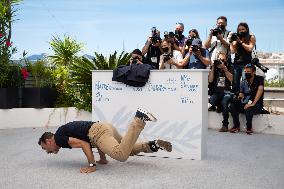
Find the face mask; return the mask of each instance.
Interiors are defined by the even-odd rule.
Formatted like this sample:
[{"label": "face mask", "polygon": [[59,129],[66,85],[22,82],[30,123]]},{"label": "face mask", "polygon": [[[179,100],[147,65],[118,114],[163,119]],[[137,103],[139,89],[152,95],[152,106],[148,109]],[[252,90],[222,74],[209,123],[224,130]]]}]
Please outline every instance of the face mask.
[{"label": "face mask", "polygon": [[252,76],[251,73],[245,73],[245,77],[247,80],[251,79]]},{"label": "face mask", "polygon": [[162,47],[163,52],[168,52],[169,50],[169,48],[167,47],[163,48]]},{"label": "face mask", "polygon": [[182,35],[182,31],[180,31],[176,30],[175,33],[175,34]]},{"label": "face mask", "polygon": [[245,37],[246,33],[247,32],[239,32],[239,36],[241,37]]},{"label": "face mask", "polygon": [[225,25],[220,25],[222,26],[219,26],[222,31],[225,31]]}]

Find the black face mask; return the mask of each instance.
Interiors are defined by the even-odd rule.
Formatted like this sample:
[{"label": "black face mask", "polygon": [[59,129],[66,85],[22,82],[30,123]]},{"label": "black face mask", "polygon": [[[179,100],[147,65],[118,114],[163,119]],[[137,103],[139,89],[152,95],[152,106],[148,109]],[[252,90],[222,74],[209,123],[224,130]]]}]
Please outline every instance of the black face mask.
[{"label": "black face mask", "polygon": [[245,37],[246,36],[246,32],[240,32],[238,33],[240,37]]},{"label": "black face mask", "polygon": [[182,31],[176,30],[175,29],[175,34],[182,35]]},{"label": "black face mask", "polygon": [[169,50],[169,48],[167,47],[163,48],[162,47],[163,52],[168,52]]},{"label": "black face mask", "polygon": [[225,31],[225,25],[220,25],[219,28],[223,31]]},{"label": "black face mask", "polygon": [[245,73],[245,78],[248,80],[252,78],[252,77],[251,73]]}]

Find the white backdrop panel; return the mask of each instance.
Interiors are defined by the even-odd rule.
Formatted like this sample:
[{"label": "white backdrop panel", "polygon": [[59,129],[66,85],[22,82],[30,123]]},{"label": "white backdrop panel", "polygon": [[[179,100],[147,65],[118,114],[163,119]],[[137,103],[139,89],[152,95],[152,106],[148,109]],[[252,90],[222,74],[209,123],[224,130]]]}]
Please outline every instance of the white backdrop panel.
[{"label": "white backdrop panel", "polygon": [[140,136],[140,140],[150,140],[159,138],[171,141],[173,145],[173,152],[169,153],[161,152],[154,154],[144,154],[147,155],[155,155],[163,157],[168,157],[190,159],[202,159],[206,152],[206,134],[208,126],[207,97],[207,88],[208,70],[165,70],[163,71],[151,71],[150,77],[148,83],[143,87],[131,87],[119,82],[111,81],[112,77],[112,71],[93,71],[93,87],[92,92],[93,100],[92,104],[93,106],[92,117],[94,121],[103,121],[110,122],[123,133],[126,131],[128,123],[132,120],[136,111],[137,107],[143,108],[153,113],[159,120],[154,123],[148,123]]}]

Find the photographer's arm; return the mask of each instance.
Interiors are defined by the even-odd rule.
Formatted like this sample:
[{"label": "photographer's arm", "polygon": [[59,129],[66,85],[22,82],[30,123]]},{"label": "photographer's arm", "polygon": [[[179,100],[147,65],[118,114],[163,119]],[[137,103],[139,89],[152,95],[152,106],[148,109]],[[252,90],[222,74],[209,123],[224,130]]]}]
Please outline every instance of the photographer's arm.
[{"label": "photographer's arm", "polygon": [[190,59],[190,56],[191,52],[190,52],[184,57],[186,58],[182,58],[184,59],[179,62],[175,62],[174,65],[175,65],[180,68],[181,68],[187,65]]},{"label": "photographer's arm", "polygon": [[229,48],[230,46],[230,44],[225,40],[221,34],[217,34],[219,35],[217,37],[225,48]]},{"label": "photographer's arm", "polygon": [[246,51],[251,52],[252,52],[253,49],[255,45],[256,41],[256,39],[254,35],[252,35],[250,39],[249,44],[247,44],[243,42],[241,42],[241,44]]},{"label": "photographer's arm", "polygon": [[[180,65],[178,60],[173,58],[172,57],[169,61],[168,59],[168,63],[174,65],[179,69],[182,69],[184,67],[180,66]],[[182,60],[181,59],[181,61],[182,61]]]},{"label": "photographer's arm", "polygon": [[210,33],[208,37],[204,43],[205,48],[207,49],[211,47],[212,33],[212,31],[210,31]]},{"label": "photographer's arm", "polygon": [[264,86],[262,85],[261,84],[258,88],[257,92],[252,104],[255,105],[261,97],[263,93],[264,90]]},{"label": "photographer's arm", "polygon": [[211,61],[209,57],[204,57],[201,55],[201,51],[199,50],[196,52],[195,53],[198,57],[199,59],[204,65],[209,66],[211,63]]},{"label": "photographer's arm", "polygon": [[151,44],[151,38],[149,37],[145,45],[142,49],[142,55],[144,56],[148,51],[149,47]]},{"label": "photographer's arm", "polygon": [[178,51],[182,52],[182,51],[176,43],[175,43],[171,46],[173,46],[173,49]]},{"label": "photographer's arm", "polygon": [[214,68],[214,64],[213,64],[210,70],[208,78],[209,83],[212,83],[214,79],[214,75],[215,69]]},{"label": "photographer's arm", "polygon": [[165,67],[163,59],[164,59],[163,55],[160,56],[159,69],[165,69]]},{"label": "photographer's arm", "polygon": [[256,95],[252,103],[250,104],[246,104],[244,108],[245,109],[247,109],[256,105],[256,104],[261,97],[264,90],[264,86],[262,85],[261,84],[258,88]]},{"label": "photographer's arm", "polygon": [[236,53],[237,51],[237,41],[233,41],[230,45],[230,49],[231,53]]},{"label": "photographer's arm", "polygon": [[233,74],[229,71],[227,67],[225,66],[223,70],[224,71],[227,78],[231,83],[233,80]]}]

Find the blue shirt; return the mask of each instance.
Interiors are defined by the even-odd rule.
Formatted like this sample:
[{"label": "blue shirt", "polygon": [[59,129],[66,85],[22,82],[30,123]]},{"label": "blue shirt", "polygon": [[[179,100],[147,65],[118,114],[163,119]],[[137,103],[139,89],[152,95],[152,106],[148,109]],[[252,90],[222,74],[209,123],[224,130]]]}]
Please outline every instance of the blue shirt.
[{"label": "blue shirt", "polygon": [[[198,57],[198,56],[193,53],[191,54],[193,55],[191,55],[188,63],[187,66],[188,69],[206,69],[207,66],[201,62],[201,61]],[[209,51],[207,49],[203,49],[203,48],[199,51],[201,51],[201,56],[207,58],[209,58]]]}]

